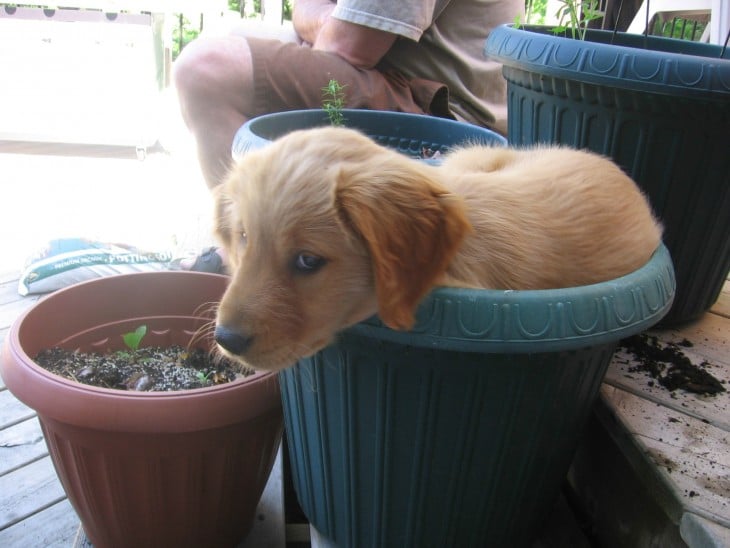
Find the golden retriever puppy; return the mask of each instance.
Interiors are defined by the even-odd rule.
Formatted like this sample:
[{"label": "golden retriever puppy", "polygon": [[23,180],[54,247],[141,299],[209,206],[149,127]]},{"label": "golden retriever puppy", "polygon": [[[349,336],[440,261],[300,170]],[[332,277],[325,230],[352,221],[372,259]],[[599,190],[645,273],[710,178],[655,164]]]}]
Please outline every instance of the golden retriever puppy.
[{"label": "golden retriever puppy", "polygon": [[562,148],[511,149],[476,146],[453,151],[440,166],[428,165],[377,144],[354,130],[330,127],[293,132],[265,148],[247,153],[234,167],[216,194],[216,233],[227,252],[233,277],[218,309],[216,339],[225,353],[257,369],[280,369],[327,346],[337,332],[378,312],[384,323],[398,330],[413,326],[415,308],[428,291],[438,285],[503,289],[544,289],[590,284],[622,276],[645,264],[661,241],[661,229],[637,185],[610,161],[595,154]]}]

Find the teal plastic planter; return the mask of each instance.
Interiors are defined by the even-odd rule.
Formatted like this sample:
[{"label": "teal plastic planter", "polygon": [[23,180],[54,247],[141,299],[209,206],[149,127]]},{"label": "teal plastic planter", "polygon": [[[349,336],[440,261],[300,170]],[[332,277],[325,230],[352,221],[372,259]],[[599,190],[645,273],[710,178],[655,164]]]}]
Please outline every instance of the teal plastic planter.
[{"label": "teal plastic planter", "polygon": [[589,30],[584,41],[554,35],[547,27],[525,27],[518,29],[508,25],[493,30],[485,46],[486,55],[503,63],[508,86],[508,141],[512,144],[558,143],[592,150],[612,158],[642,187],[665,226],[664,240],[673,258],[677,280],[677,299],[665,322],[676,323],[694,319],[709,309],[718,297],[730,268],[730,83],[730,47],[721,59],[721,46],[669,39]]},{"label": "teal plastic planter", "polygon": [[[468,142],[501,145],[506,145],[506,139],[491,130],[474,125],[447,119],[430,116],[398,112],[350,109],[343,109],[344,126],[360,130],[378,143],[417,157],[422,156],[422,149],[427,148],[434,152],[445,152],[452,146]],[[251,119],[240,128],[235,137],[232,148],[233,157],[238,156],[250,149],[263,146],[271,141],[292,131],[330,125],[327,114],[321,109],[282,112],[270,114]]]},{"label": "teal plastic planter", "polygon": [[508,291],[438,288],[420,305],[415,328],[409,332],[391,331],[375,317],[343,332],[332,346],[279,374],[294,484],[302,509],[318,531],[337,547],[516,547],[529,545],[554,503],[618,340],[649,328],[667,313],[674,297],[675,284],[670,254],[662,245],[644,267],[624,277],[592,286],[542,291]]}]

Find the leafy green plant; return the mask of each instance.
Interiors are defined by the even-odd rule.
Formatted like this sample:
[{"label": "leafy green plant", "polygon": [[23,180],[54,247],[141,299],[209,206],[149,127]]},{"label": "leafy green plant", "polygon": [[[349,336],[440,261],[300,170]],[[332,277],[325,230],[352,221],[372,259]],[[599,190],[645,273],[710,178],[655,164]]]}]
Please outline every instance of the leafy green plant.
[{"label": "leafy green plant", "polygon": [[125,344],[133,353],[137,351],[142,340],[147,332],[147,325],[140,325],[135,331],[123,334],[122,337]]},{"label": "leafy green plant", "polygon": [[708,23],[691,19],[687,19],[679,17],[675,17],[667,21],[657,17],[654,24],[653,35],[661,36],[692,41],[698,40],[702,35]]},{"label": "leafy green plant", "polygon": [[335,126],[341,126],[344,121],[344,116],[342,112],[345,102],[344,86],[340,84],[337,80],[331,79],[326,87],[322,88],[323,100],[323,108],[327,114],[332,125]]},{"label": "leafy green plant", "polygon": [[[526,3],[525,19],[526,24],[544,24],[547,8],[547,0],[528,0]],[[519,24],[519,14],[518,17],[518,26]]]},{"label": "leafy green plant", "polygon": [[[244,17],[248,11],[248,17],[259,17],[262,11],[262,0],[254,0],[251,2],[247,2],[243,0],[228,0],[228,9],[239,13],[241,17]],[[282,19],[289,21],[292,19],[293,0],[283,0],[282,5]]]},{"label": "leafy green plant", "polygon": [[602,18],[604,14],[600,9],[599,0],[558,0],[561,5],[556,14],[560,23],[552,30],[558,34],[570,31],[572,38],[585,39],[586,31],[590,22]]},{"label": "leafy green plant", "polygon": [[[605,14],[600,9],[600,0],[558,0],[560,6],[555,14],[558,24],[551,30],[556,34],[562,34],[570,32],[572,38],[585,39],[586,31],[590,22],[602,18]],[[524,20],[526,24],[543,24],[545,20],[547,7],[547,0],[526,0],[526,8]],[[515,20],[515,27],[519,28],[522,23],[519,15]]]},{"label": "leafy green plant", "polygon": [[178,56],[186,44],[197,38],[200,32],[200,29],[192,27],[190,22],[182,13],[178,13],[178,25],[172,30],[172,57],[173,61],[177,59]]}]

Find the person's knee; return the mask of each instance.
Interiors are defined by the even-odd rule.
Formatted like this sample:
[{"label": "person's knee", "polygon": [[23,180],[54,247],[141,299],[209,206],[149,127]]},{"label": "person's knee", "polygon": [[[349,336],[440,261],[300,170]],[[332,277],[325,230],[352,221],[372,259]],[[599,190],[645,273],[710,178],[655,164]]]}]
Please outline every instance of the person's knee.
[{"label": "person's knee", "polygon": [[184,97],[196,96],[201,88],[209,88],[216,85],[215,80],[222,78],[225,73],[225,66],[228,61],[227,56],[218,39],[206,39],[200,38],[187,45],[180,54],[173,66],[173,80],[179,94]]},{"label": "person's knee", "polygon": [[230,95],[231,91],[244,92],[251,86],[252,72],[249,49],[245,39],[238,37],[218,37],[214,38],[200,38],[188,44],[177,59],[173,67],[173,80],[182,101],[210,100],[220,100]]}]

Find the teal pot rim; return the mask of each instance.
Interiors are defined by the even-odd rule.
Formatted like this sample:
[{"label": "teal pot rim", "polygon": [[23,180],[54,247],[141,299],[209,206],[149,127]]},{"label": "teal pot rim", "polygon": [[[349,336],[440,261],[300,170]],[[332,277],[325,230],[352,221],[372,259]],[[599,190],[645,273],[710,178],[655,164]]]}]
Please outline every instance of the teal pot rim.
[{"label": "teal pot rim", "polygon": [[669,310],[674,298],[676,286],[672,262],[667,248],[662,244],[644,266],[623,277],[587,286],[545,290],[489,290],[440,287],[431,292],[419,306],[416,325],[411,331],[396,331],[388,328],[375,316],[350,328],[351,333],[413,346],[437,349],[487,353],[537,353],[579,349],[611,343],[643,331],[660,321]]},{"label": "teal pot rim", "polygon": [[[229,426],[279,408],[280,401],[277,372],[261,371],[226,384],[187,390],[139,392],[106,388],[78,383],[47,371],[32,359],[42,349],[57,346],[77,348],[76,340],[99,339],[99,348],[122,349],[121,343],[107,343],[109,330],[121,334],[120,328],[143,323],[151,324],[146,339],[164,338],[176,331],[189,340],[197,331],[189,331],[191,322],[206,321],[195,310],[221,296],[230,279],[225,275],[183,271],[159,271],[115,275],[78,283],[47,295],[19,316],[10,328],[0,353],[0,373],[7,387],[17,398],[44,418],[83,427],[123,432],[180,433]],[[170,306],[157,305],[148,309],[148,302],[172,302]],[[106,310],[116,308],[118,302],[125,311],[106,314]],[[102,321],[87,322],[89,314],[104,317]],[[97,343],[82,342],[83,350]]]},{"label": "teal pot rim", "polygon": [[[507,146],[507,139],[492,130],[464,122],[422,114],[388,111],[357,109],[343,109],[344,127],[357,129],[369,135],[379,142],[392,146],[403,152],[409,151],[415,154],[419,154],[424,143],[433,143],[439,151],[443,147],[465,142]],[[304,109],[266,114],[251,119],[242,125],[235,135],[232,147],[232,154],[234,158],[243,154],[248,150],[265,146],[275,139],[295,130],[328,126],[332,125],[325,111],[321,109]]]},{"label": "teal pot rim", "polygon": [[484,51],[486,56],[502,63],[506,66],[552,77],[623,89],[695,98],[727,101],[730,97],[730,48],[726,49],[721,59],[722,46],[674,39],[589,29],[584,40],[554,34],[550,26],[526,26],[502,25],[492,31],[485,44]]}]

